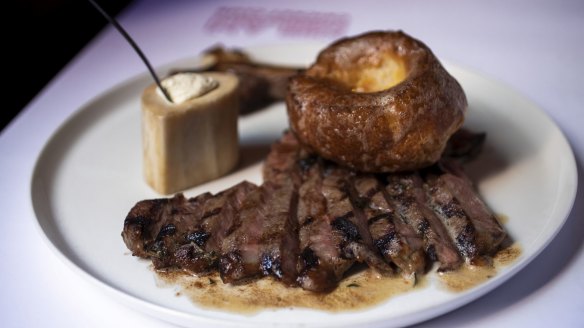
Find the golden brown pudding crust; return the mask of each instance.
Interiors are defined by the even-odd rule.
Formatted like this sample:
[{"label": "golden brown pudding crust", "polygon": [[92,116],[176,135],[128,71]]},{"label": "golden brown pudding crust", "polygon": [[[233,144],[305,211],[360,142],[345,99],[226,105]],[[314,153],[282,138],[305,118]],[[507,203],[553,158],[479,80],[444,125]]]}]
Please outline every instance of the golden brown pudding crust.
[{"label": "golden brown pudding crust", "polygon": [[291,79],[286,100],[291,129],[303,143],[323,157],[357,170],[371,172],[392,172],[418,169],[434,163],[439,159],[448,139],[463,123],[467,102],[464,92],[459,84],[444,68],[426,45],[400,31],[377,31],[339,40],[328,47],[319,54],[315,63],[307,70]]}]

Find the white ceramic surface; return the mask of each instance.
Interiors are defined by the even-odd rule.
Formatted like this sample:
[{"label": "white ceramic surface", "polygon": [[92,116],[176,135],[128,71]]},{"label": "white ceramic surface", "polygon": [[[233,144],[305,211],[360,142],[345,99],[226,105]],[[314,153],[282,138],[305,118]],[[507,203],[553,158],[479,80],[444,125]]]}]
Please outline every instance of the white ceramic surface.
[{"label": "white ceramic surface", "polygon": [[[183,297],[176,297],[172,289],[157,287],[147,261],[138,260],[130,255],[120,236],[124,218],[130,208],[140,199],[160,197],[146,185],[141,175],[140,111],[139,98],[143,88],[150,83],[150,77],[143,75],[116,87],[84,106],[62,126],[47,144],[38,159],[32,182],[32,200],[39,227],[58,255],[77,272],[129,305],[164,320],[192,327],[202,324],[221,326],[265,325],[272,326],[401,326],[425,320],[461,306],[483,295],[501,284],[522,268],[546,247],[562,226],[574,202],[577,180],[573,154],[562,133],[545,114],[531,103],[507,88],[457,66],[447,65],[448,69],[461,83],[467,94],[470,106],[466,126],[474,130],[488,132],[484,153],[467,168],[491,208],[509,218],[505,227],[522,248],[522,253],[515,263],[503,269],[496,277],[466,292],[450,293],[432,284],[426,288],[396,297],[377,307],[364,311],[332,314],[304,309],[267,310],[253,317],[201,309]],[[260,183],[261,159],[272,142],[278,138],[287,126],[284,104],[276,104],[239,120],[244,161],[242,167],[231,175],[186,191],[188,197],[204,191],[216,192],[244,179]],[[305,65],[314,57],[320,47],[315,45],[291,45],[249,50],[259,60]]]}]

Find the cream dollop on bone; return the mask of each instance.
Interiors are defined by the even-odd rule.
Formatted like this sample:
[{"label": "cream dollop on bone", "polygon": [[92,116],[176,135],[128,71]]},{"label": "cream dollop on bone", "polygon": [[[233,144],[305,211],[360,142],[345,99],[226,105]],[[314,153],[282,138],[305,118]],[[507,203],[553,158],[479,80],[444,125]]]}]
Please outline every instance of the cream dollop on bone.
[{"label": "cream dollop on bone", "polygon": [[[180,104],[188,100],[202,96],[206,94],[219,86],[219,82],[210,76],[196,73],[179,73],[168,77],[161,81],[161,84],[165,89],[175,104]],[[161,97],[165,98],[161,90],[157,88],[157,92]]]}]

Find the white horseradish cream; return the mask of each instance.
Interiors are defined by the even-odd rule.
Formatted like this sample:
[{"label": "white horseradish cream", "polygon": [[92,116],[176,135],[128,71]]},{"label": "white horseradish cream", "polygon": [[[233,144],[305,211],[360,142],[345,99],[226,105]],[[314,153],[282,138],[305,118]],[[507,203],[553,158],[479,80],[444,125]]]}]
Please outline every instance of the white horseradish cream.
[{"label": "white horseradish cream", "polygon": [[[190,99],[196,98],[204,95],[218,87],[218,81],[209,76],[196,73],[179,73],[168,77],[160,82],[170,96],[174,104],[180,104]],[[157,92],[162,98],[166,99],[161,90],[157,87]]]}]

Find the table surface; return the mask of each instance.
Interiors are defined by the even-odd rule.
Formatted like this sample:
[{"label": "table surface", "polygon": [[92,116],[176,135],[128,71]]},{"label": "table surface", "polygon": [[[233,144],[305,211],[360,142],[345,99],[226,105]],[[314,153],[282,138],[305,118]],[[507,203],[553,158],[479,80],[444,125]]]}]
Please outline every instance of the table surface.
[{"label": "table surface", "polygon": [[[329,42],[339,37],[376,29],[401,29],[427,43],[439,58],[469,68],[506,85],[528,98],[544,110],[560,127],[571,144],[580,173],[584,156],[584,110],[584,2],[580,1],[368,1],[249,1],[136,1],[117,18],[140,45],[155,66],[194,55],[217,43],[237,47],[308,41]],[[30,197],[30,181],[35,161],[47,140],[68,117],[90,100],[117,84],[145,71],[143,64],[115,30],[109,26],[66,66],[0,135],[0,173],[0,206],[4,211],[0,224],[0,254],[2,258],[0,308],[3,327],[46,327],[115,326],[166,327],[170,325],[124,306],[66,266],[48,247],[36,225]],[[503,285],[479,299],[450,313],[420,324],[421,327],[550,327],[584,327],[584,197],[580,186],[571,214],[558,235],[536,259]],[[313,24],[315,15],[322,18]],[[582,185],[582,173],[577,184]]]}]

